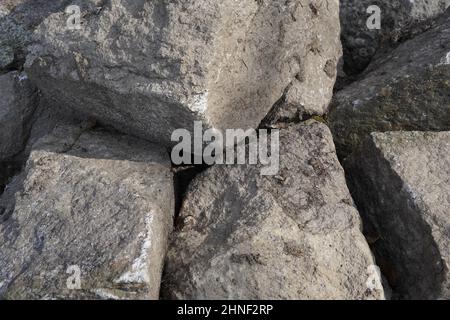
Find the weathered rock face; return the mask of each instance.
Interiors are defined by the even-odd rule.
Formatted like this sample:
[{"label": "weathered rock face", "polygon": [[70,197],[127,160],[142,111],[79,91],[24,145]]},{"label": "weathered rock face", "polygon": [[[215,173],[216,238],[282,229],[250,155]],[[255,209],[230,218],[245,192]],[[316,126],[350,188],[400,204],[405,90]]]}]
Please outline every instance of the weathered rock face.
[{"label": "weathered rock face", "polygon": [[[345,62],[345,70],[349,73],[357,73],[363,71],[367,66],[375,54],[384,46],[394,45],[401,40],[403,33],[407,28],[443,13],[450,4],[449,0],[399,0],[395,1],[387,0],[341,0],[341,12],[342,38]],[[381,29],[369,29],[366,24],[372,13],[367,13],[368,8],[374,5],[378,6],[381,10]]]},{"label": "weathered rock face", "polygon": [[41,24],[35,34],[36,41],[27,60],[27,67],[33,78],[47,96],[72,108],[95,117],[105,123],[147,139],[169,143],[172,130],[179,128],[193,129],[193,120],[202,120],[206,125],[218,128],[243,128],[256,127],[272,106],[285,92],[290,103],[310,112],[323,113],[331,97],[335,76],[334,67],[341,55],[338,0],[331,0],[325,4],[320,1],[253,1],[216,0],[175,1],[159,0],[155,1],[113,0],[107,3],[91,0],[83,0],[74,2],[81,7],[83,17],[81,30],[66,30],[67,15],[62,12],[53,14]]},{"label": "weathered rock face", "polygon": [[371,240],[377,259],[392,287],[401,298],[424,299],[450,299],[450,276],[448,272],[450,264],[450,218],[449,214],[450,200],[450,132],[389,132],[385,133],[373,133],[361,150],[346,161],[354,197],[364,218],[366,232]]},{"label": "weathered rock face", "polygon": [[24,29],[20,27],[17,23],[8,16],[12,7],[14,6],[14,3],[7,1],[2,1],[0,4],[0,66],[0,72],[7,68],[13,64],[15,59],[15,50],[22,46],[29,38]]},{"label": "weathered rock face", "polygon": [[6,13],[17,22],[24,26],[28,30],[32,30],[37,26],[49,15],[64,9],[74,1],[70,0],[50,0],[52,1],[44,0],[2,0],[2,4],[0,4],[0,10]]},{"label": "weathered rock face", "polygon": [[[108,298],[158,299],[160,281],[168,234],[172,228],[174,204],[173,184],[169,161],[165,151],[156,146],[123,136],[97,131],[80,132],[79,127],[60,127],[55,133],[40,140],[31,153],[25,172],[8,187],[1,200],[2,208],[0,219],[0,297],[8,299],[67,299]],[[75,280],[80,275],[80,284]]]},{"label": "weathered rock face", "polygon": [[360,231],[360,219],[346,187],[343,171],[337,160],[331,135],[326,125],[310,120],[305,124],[295,125],[280,133],[280,176],[261,176],[257,166],[215,166],[202,173],[190,186],[180,213],[179,230],[174,236],[168,255],[162,291],[164,297],[183,299],[357,299],[383,297],[383,290],[370,290],[366,285],[368,267],[374,264],[369,248]]},{"label": "weathered rock face", "polygon": [[28,136],[31,124],[30,120],[37,104],[37,91],[24,73],[15,72],[11,72],[6,74],[0,75],[0,161],[10,158],[22,150]]},{"label": "weathered rock face", "polygon": [[389,54],[377,60],[369,67],[370,71],[359,81],[352,84],[336,94],[335,99],[329,115],[329,122],[334,135],[338,150],[342,156],[346,156],[359,145],[364,138],[372,132],[396,131],[400,130],[433,131],[450,130],[450,10],[448,10],[435,28],[406,42]]},{"label": "weathered rock face", "polygon": [[15,61],[15,56],[17,52],[23,56],[23,49],[30,40],[30,34],[27,33],[25,29],[8,17],[4,15],[0,12],[0,71],[12,67]]},{"label": "weathered rock face", "polygon": [[14,68],[21,64],[25,61],[26,51],[26,47],[30,44],[32,31],[41,21],[51,13],[63,9],[71,0],[3,0],[0,4],[0,73],[3,69]]}]

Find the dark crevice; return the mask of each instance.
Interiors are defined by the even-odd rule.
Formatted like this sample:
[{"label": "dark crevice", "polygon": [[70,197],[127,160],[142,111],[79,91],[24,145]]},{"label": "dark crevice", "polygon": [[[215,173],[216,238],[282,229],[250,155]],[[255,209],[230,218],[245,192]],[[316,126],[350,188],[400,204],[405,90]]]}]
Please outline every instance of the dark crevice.
[{"label": "dark crevice", "polygon": [[11,160],[6,160],[0,161],[0,195],[3,193],[6,187],[11,181],[12,178],[20,172],[22,167],[23,167],[23,161],[22,161],[18,159],[9,159]]},{"label": "dark crevice", "polygon": [[[288,107],[286,99],[287,94],[292,85],[291,82],[285,89],[283,94],[277,102],[275,103],[266,116],[259,124],[258,129],[267,129],[284,128],[288,126],[301,123],[307,121],[311,119],[327,124],[328,122],[326,113],[325,115],[310,114],[301,111],[301,106],[296,107]],[[288,109],[288,108],[292,111],[287,115],[282,115],[282,111]],[[291,109],[296,109],[294,111]]]},{"label": "dark crevice", "polygon": [[199,165],[172,165],[172,171],[174,175],[175,202],[175,225],[177,225],[178,218],[186,193],[191,182],[197,175],[209,168],[209,166],[205,164]]}]

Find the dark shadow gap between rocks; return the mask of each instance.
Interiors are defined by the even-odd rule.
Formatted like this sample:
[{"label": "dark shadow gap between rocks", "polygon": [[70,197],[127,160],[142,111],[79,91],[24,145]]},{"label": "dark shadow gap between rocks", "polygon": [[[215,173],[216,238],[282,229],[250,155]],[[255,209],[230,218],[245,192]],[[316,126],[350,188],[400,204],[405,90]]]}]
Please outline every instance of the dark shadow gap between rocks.
[{"label": "dark shadow gap between rocks", "polygon": [[198,165],[172,165],[172,171],[174,175],[175,202],[175,217],[174,221],[175,223],[175,228],[177,228],[178,223],[177,219],[182,206],[185,195],[191,182],[196,176],[211,167],[205,164]]}]

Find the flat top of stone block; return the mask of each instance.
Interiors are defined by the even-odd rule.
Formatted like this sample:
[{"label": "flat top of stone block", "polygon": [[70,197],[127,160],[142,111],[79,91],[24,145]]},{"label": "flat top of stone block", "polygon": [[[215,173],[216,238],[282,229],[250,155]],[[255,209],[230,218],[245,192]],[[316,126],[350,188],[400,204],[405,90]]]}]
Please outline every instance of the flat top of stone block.
[{"label": "flat top of stone block", "polygon": [[171,165],[167,150],[163,147],[153,143],[116,132],[112,133],[99,129],[86,131],[83,127],[84,123],[79,126],[61,126],[56,128],[53,133],[40,139],[32,149],[60,153],[65,153],[69,155],[85,158],[94,158],[114,160],[122,160],[160,164],[164,166],[169,166]]},{"label": "flat top of stone block", "polygon": [[[450,161],[449,150],[450,152],[450,131],[437,132],[415,131],[393,131],[384,133],[377,132],[371,133],[371,137],[377,148],[381,150],[384,156],[389,160],[389,158],[398,162],[412,162],[431,157],[434,159],[439,160],[436,164],[441,162]],[[424,162],[420,163],[424,166],[431,163],[428,162]]]}]

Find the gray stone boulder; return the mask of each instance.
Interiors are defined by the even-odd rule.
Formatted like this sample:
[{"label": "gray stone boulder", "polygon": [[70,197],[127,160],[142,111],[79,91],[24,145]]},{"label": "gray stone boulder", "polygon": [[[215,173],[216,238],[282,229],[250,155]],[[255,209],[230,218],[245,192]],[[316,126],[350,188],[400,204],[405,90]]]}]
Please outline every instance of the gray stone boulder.
[{"label": "gray stone boulder", "polygon": [[365,233],[371,241],[377,260],[396,295],[403,299],[450,299],[450,213],[450,132],[388,132],[384,133],[373,133],[360,150],[345,162],[353,196],[364,219]]},{"label": "gray stone boulder", "polygon": [[30,120],[37,105],[37,89],[33,86],[25,73],[11,72],[6,74],[0,75],[0,161],[8,159],[12,157],[22,150],[28,137],[31,126]]},{"label": "gray stone boulder", "polygon": [[0,224],[0,298],[5,299],[158,299],[160,282],[168,235],[172,228],[174,208],[173,179],[166,151],[154,145],[123,136],[96,130],[83,131],[78,127],[59,127],[52,135],[42,138],[33,148],[25,170],[8,186],[1,199]]},{"label": "gray stone boulder", "polygon": [[397,49],[373,62],[362,79],[353,83],[336,94],[330,110],[329,121],[339,153],[344,157],[356,149],[365,138],[372,132],[379,132],[403,130],[428,131],[450,130],[450,9],[438,22],[436,27],[400,45]]},{"label": "gray stone boulder", "polygon": [[65,6],[69,4],[71,0],[3,0],[0,4],[0,72],[4,69],[16,68],[24,63],[27,50],[27,46],[31,43],[31,35],[35,27],[51,13],[60,10],[64,10]]},{"label": "gray stone boulder", "polygon": [[163,298],[188,299],[376,299],[384,297],[383,288],[367,285],[370,271],[374,266],[372,255],[360,229],[361,222],[346,185],[343,170],[337,159],[331,134],[326,125],[313,121],[309,121],[303,124],[294,125],[280,132],[280,170],[277,176],[260,176],[260,167],[248,165],[215,166],[200,174],[190,186],[184,200],[169,251],[163,278],[162,294]]},{"label": "gray stone boulder", "polygon": [[55,129],[60,130],[65,130],[63,129],[56,129],[60,127],[77,127],[81,130],[86,130],[96,126],[96,121],[73,112],[69,112],[61,106],[51,106],[47,99],[41,95],[39,95],[39,100],[31,119],[31,128],[29,132],[29,137],[22,152],[17,156],[15,158],[25,163],[29,156],[34,145],[41,139],[47,135],[50,135]]},{"label": "gray stone boulder", "polygon": [[[409,28],[420,25],[425,20],[434,18],[443,13],[450,4],[450,0],[399,0],[395,1],[387,0],[341,0],[341,10],[342,40],[344,52],[345,66],[346,73],[357,73],[364,70],[378,51],[382,51],[391,46],[396,46],[407,34]],[[369,29],[366,24],[372,13],[367,13],[368,8],[373,5],[380,7],[381,29]]]},{"label": "gray stone boulder", "polygon": [[16,54],[23,51],[23,49],[30,40],[30,34],[21,26],[9,16],[11,8],[15,5],[11,1],[0,2],[0,72],[10,67],[14,64]]},{"label": "gray stone boulder", "polygon": [[254,1],[214,0],[170,1],[165,0],[147,1],[114,0],[107,3],[95,0],[80,0],[73,3],[80,6],[82,15],[81,30],[69,30],[66,26],[68,15],[63,12],[52,14],[37,28],[26,66],[32,77],[49,99],[96,118],[103,123],[144,138],[169,144],[172,131],[179,128],[192,129],[194,119],[219,129],[230,128],[255,128],[278,99],[285,93],[290,103],[305,111],[323,113],[328,105],[336,75],[335,68],[341,53],[338,1],[312,1],[305,3],[299,0]]},{"label": "gray stone boulder", "polygon": [[0,16],[0,71],[7,71],[16,68],[15,63],[16,65],[17,60],[25,61],[25,56],[24,52],[26,47],[29,43],[31,39],[31,34],[26,31],[21,25],[16,23],[15,21],[8,17],[4,17]]},{"label": "gray stone boulder", "polygon": [[42,22],[47,17],[51,14],[65,9],[68,6],[76,2],[72,0],[3,0],[0,6],[0,12],[9,16],[28,30],[32,30]]}]

